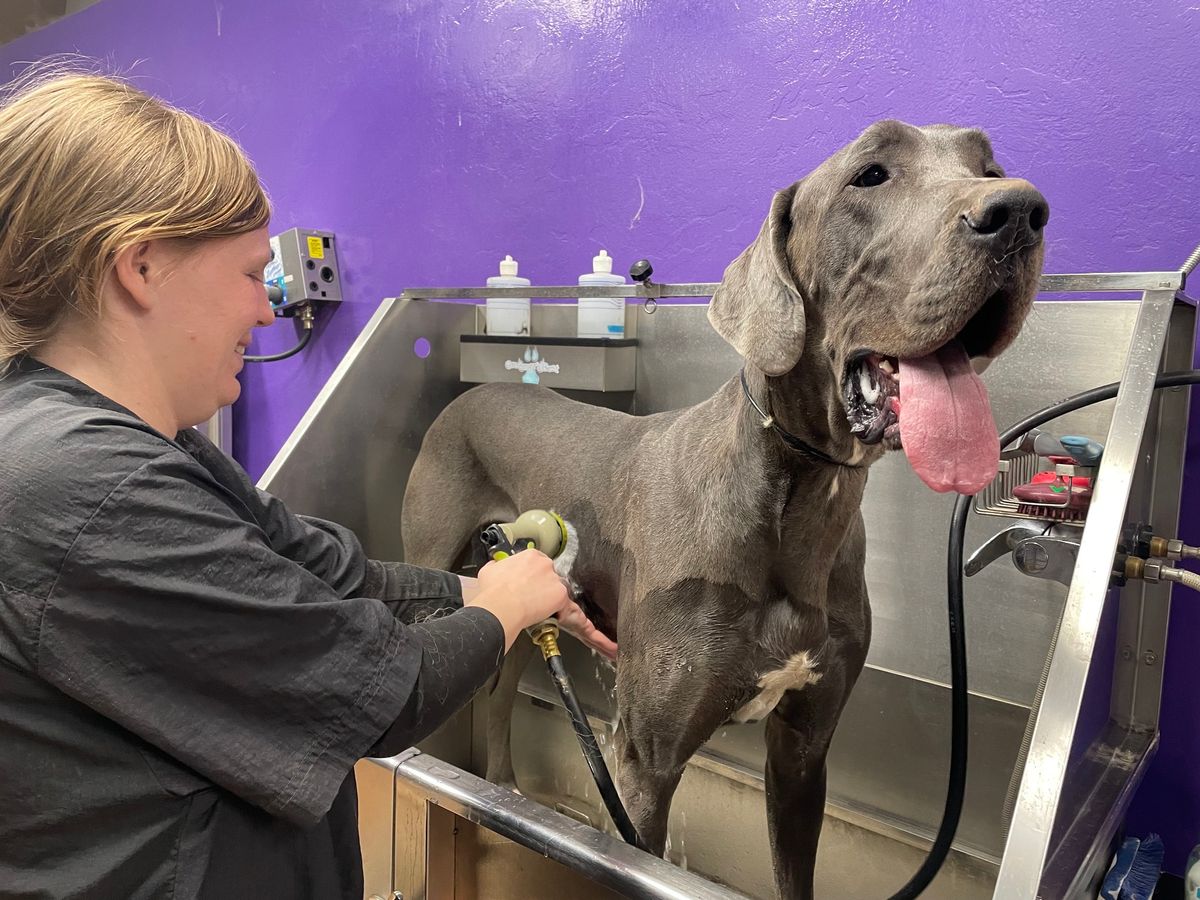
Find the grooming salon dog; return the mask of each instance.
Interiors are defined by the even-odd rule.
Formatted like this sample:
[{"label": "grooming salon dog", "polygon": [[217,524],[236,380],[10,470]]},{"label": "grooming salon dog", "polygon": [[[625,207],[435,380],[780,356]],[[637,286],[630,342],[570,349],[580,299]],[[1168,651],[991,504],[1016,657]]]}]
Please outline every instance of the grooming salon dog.
[{"label": "grooming salon dog", "polygon": [[[1000,447],[985,388],[976,372],[1013,342],[1031,306],[1041,270],[1047,202],[1029,182],[1004,176],[982,131],[882,121],[774,198],[757,238],[727,269],[707,313],[712,326],[743,356],[744,365],[708,400],[686,409],[636,417],[566,399],[544,387],[496,383],[472,389],[451,403],[430,428],[410,477],[403,508],[403,538],[408,562],[449,569],[488,522],[508,521],[525,508],[555,509],[577,533],[578,549],[569,576],[581,603],[601,628],[617,640],[617,784],[633,823],[652,852],[663,853],[670,802],[689,757],[724,723],[767,719],[766,794],[776,881],[783,898],[810,898],[825,797],[825,759],[835,726],[867,654],[872,623],[864,576],[865,543],[861,504],[869,467],[886,452],[903,448],[916,473],[935,491],[978,492],[994,477]],[[523,640],[493,694],[489,779],[512,782],[506,718],[518,675],[532,647]]]}]

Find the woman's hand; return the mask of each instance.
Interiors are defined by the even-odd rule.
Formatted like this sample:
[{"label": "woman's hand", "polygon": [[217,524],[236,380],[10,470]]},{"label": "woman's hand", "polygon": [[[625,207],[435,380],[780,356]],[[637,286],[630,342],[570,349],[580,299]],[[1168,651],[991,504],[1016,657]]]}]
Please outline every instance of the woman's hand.
[{"label": "woman's hand", "polygon": [[[555,615],[562,629],[593,650],[615,662],[618,646],[600,631],[570,597],[561,578],[550,569],[550,574],[545,571],[548,558],[536,551],[523,551],[507,560],[487,564],[480,571],[480,578],[461,577],[465,606],[483,606],[499,618],[506,632],[506,649],[510,647],[520,630]],[[529,593],[544,591],[553,599],[558,597],[558,605],[548,613],[539,615],[523,624],[516,624],[528,618],[528,611],[521,612]],[[524,565],[510,566],[510,561],[526,555],[530,556]],[[543,608],[537,604],[535,612]],[[552,577],[555,583],[546,580]]]},{"label": "woman's hand", "polygon": [[617,644],[611,640],[598,629],[586,615],[580,606],[568,598],[566,602],[557,615],[559,626],[587,646],[601,654],[614,663],[617,657]]},{"label": "woman's hand", "polygon": [[480,569],[478,579],[478,591],[469,599],[464,591],[464,606],[481,606],[497,617],[505,631],[507,652],[521,630],[552,616],[569,602],[566,587],[555,571],[549,557],[537,550],[526,550],[499,561],[490,562]]}]

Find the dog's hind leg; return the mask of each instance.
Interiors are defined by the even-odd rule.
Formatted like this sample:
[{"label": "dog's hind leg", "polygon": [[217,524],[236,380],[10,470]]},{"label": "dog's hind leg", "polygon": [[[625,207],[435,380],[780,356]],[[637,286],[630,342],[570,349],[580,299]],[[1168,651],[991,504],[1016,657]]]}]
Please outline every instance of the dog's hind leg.
[{"label": "dog's hind leg", "polygon": [[517,511],[511,497],[488,479],[479,462],[468,449],[451,425],[438,419],[430,429],[410,473],[401,510],[401,534],[405,552],[405,561],[411,564],[447,570],[471,550],[482,525],[497,521],[511,521]]},{"label": "dog's hind leg", "polygon": [[487,711],[487,758],[486,779],[490,782],[516,790],[516,782],[512,761],[510,726],[520,679],[536,648],[531,640],[521,633],[504,660],[497,680],[489,695]]},{"label": "dog's hind leg", "polygon": [[[410,475],[402,510],[402,535],[407,563],[450,571],[465,559],[483,560],[482,543],[475,547],[481,526],[498,521],[512,521],[518,512],[511,498],[486,478],[479,465],[456,435],[452,424],[438,420],[430,430]],[[533,651],[533,643],[522,636],[510,651],[491,687],[487,713],[488,759],[486,777],[495,783],[515,788],[509,734],[509,727],[519,679]]]}]

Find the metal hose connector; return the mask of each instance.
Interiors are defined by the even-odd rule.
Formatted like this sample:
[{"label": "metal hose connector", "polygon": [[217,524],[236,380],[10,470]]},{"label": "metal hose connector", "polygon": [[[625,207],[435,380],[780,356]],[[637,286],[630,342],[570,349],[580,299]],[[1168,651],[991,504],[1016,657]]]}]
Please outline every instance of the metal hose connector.
[{"label": "metal hose connector", "polygon": [[1190,274],[1200,263],[1200,244],[1193,251],[1181,267],[1181,271],[1185,274]]},{"label": "metal hose connector", "polygon": [[1200,591],[1200,575],[1187,570],[1169,566],[1161,559],[1142,560],[1136,557],[1131,557],[1125,561],[1125,577],[1132,579],[1143,579],[1149,583],[1172,582]]},{"label": "metal hose connector", "polygon": [[548,619],[527,629],[529,636],[542,652],[544,659],[548,660],[552,657],[561,655],[557,640],[559,628],[554,619]]},{"label": "metal hose connector", "polygon": [[1153,536],[1149,542],[1149,556],[1153,558],[1164,558],[1172,560],[1183,559],[1200,559],[1200,548],[1184,544],[1181,540],[1164,538],[1159,536]]}]

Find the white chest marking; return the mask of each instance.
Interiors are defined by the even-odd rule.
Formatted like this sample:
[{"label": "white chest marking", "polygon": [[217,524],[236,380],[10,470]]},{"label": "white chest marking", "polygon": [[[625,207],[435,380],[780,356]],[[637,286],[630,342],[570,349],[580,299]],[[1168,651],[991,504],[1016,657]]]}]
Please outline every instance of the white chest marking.
[{"label": "white chest marking", "polygon": [[821,674],[815,671],[816,664],[815,655],[806,650],[792,656],[784,666],[762,676],[758,682],[759,692],[756,696],[735,712],[732,718],[734,722],[754,722],[761,719],[772,711],[779,702],[786,691],[790,689],[801,689],[820,680]]}]

